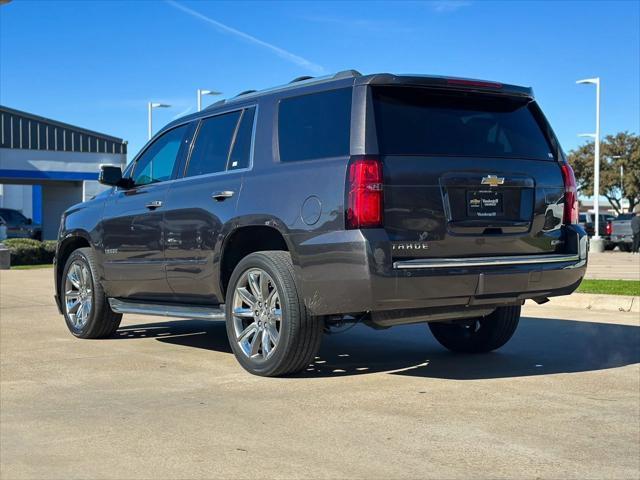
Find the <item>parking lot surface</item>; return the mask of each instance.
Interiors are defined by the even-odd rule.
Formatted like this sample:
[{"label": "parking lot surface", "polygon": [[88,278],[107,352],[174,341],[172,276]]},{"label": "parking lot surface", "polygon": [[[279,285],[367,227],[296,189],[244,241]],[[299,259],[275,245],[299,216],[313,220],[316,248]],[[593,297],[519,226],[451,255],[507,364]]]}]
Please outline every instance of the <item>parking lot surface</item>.
[{"label": "parking lot surface", "polygon": [[512,341],[499,352],[483,356],[453,355],[441,349],[422,324],[375,332],[361,325],[341,334],[326,336],[318,360],[301,376],[279,379],[257,378],[242,371],[230,352],[223,323],[126,316],[116,338],[96,341],[77,340],[69,334],[53,303],[52,270],[0,271],[0,477],[5,478],[463,478],[640,478],[640,320],[636,314],[570,310],[548,306],[526,306],[520,327]]},{"label": "parking lot surface", "polygon": [[640,282],[640,255],[634,255],[629,252],[611,251],[606,251],[601,253],[590,253],[587,271],[585,278],[592,279],[636,280]]}]

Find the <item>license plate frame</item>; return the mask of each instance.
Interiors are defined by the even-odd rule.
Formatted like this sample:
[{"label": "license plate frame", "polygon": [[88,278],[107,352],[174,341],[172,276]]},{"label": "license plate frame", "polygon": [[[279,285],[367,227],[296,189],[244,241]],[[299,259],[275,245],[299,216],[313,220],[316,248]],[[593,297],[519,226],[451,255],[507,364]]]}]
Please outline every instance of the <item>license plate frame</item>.
[{"label": "license plate frame", "polygon": [[466,211],[467,217],[477,219],[502,217],[504,213],[503,193],[498,191],[485,189],[479,190],[466,190]]}]

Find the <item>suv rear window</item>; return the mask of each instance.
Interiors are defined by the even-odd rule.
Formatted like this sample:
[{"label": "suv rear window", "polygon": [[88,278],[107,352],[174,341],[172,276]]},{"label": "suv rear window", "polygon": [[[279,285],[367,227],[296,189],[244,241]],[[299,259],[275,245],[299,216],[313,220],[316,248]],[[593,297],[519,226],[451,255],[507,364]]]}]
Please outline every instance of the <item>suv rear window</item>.
[{"label": "suv rear window", "polygon": [[350,143],[350,120],[352,89],[346,88],[284,99],[280,102],[278,117],[278,130],[280,161],[287,162],[343,156],[349,155]]},{"label": "suv rear window", "polygon": [[511,157],[553,160],[554,156],[544,135],[525,99],[468,93],[435,92],[429,89],[412,87],[373,87],[373,96],[379,148],[382,154],[496,157]]}]

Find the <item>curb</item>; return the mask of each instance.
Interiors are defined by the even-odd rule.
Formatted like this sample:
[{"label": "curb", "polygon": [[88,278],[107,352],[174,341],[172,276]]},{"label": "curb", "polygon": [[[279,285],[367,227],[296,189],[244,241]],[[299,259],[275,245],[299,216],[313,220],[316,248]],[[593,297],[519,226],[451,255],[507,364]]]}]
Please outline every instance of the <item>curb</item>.
[{"label": "curb", "polygon": [[565,307],[592,310],[616,311],[627,312],[640,313],[640,297],[634,296],[576,293],[566,296],[551,297],[548,304],[557,307]]}]

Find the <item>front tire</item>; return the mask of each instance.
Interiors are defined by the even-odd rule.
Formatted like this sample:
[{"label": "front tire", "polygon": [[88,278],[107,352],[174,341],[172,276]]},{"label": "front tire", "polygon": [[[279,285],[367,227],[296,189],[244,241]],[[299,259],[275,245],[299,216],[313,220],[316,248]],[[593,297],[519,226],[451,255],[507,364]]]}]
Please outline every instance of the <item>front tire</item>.
[{"label": "front tire", "polygon": [[323,329],[322,319],[309,315],[296,285],[290,253],[281,251],[265,251],[253,253],[242,259],[233,271],[226,293],[226,325],[230,345],[239,363],[250,373],[262,376],[279,376],[291,374],[301,371],[312,362],[319,348]]},{"label": "front tire", "polygon": [[502,347],[513,335],[518,325],[521,312],[521,306],[498,307],[494,312],[487,316],[454,323],[429,323],[429,328],[438,342],[451,351],[465,353],[485,353]]},{"label": "front tire", "polygon": [[71,253],[65,265],[61,282],[61,303],[66,323],[69,330],[74,336],[85,339],[104,338],[112,336],[120,325],[122,315],[112,311],[96,274],[96,261],[92,248],[80,248]]}]

